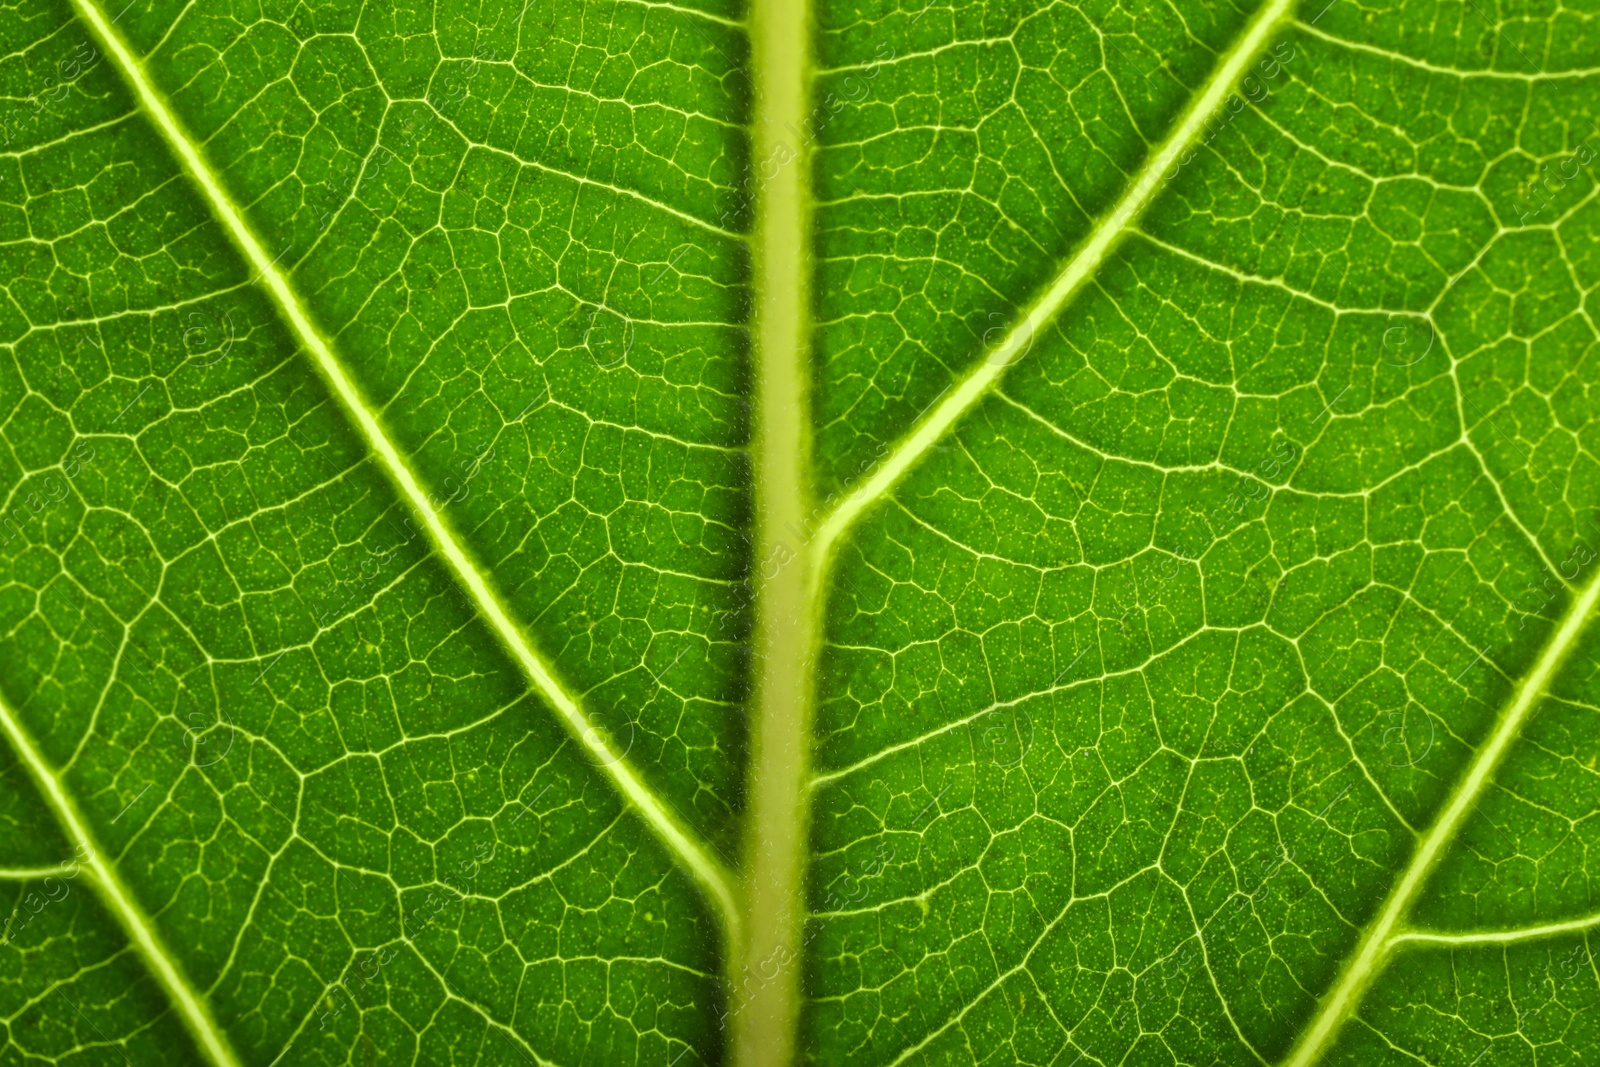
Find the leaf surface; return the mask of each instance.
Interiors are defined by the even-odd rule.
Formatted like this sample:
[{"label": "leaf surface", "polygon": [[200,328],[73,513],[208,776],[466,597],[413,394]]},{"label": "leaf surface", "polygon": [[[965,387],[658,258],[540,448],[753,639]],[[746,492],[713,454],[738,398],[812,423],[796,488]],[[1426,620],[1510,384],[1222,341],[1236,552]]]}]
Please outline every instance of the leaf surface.
[{"label": "leaf surface", "polygon": [[1579,1064],[1598,1060],[1600,642],[1600,478],[1595,433],[1600,31],[1584,9],[1424,2],[1042,4],[526,2],[277,5],[23,0],[0,17],[0,825],[0,1018],[15,1062],[256,1064]]}]

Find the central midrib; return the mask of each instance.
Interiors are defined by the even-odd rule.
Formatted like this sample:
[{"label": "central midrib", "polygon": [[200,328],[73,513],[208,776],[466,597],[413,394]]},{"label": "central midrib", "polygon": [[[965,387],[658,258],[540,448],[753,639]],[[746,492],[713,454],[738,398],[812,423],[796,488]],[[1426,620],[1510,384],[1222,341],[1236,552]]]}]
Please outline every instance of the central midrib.
[{"label": "central midrib", "polygon": [[809,773],[812,667],[820,622],[808,599],[809,558],[802,540],[810,489],[809,399],[809,158],[795,139],[807,126],[810,21],[808,0],[753,0],[750,26],[755,112],[752,134],[753,171],[760,175],[753,246],[756,554],[754,562],[756,675],[753,688],[745,860],[747,902],[745,955],[731,966],[732,1062],[736,1067],[785,1067],[794,1057],[800,1001],[799,965],[807,848],[806,778]]}]

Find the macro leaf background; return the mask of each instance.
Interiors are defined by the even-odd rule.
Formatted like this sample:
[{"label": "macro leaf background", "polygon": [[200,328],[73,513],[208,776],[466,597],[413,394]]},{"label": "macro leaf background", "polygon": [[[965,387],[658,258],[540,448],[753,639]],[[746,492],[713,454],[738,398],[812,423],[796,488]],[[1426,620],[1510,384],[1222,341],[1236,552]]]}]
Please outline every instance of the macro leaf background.
[{"label": "macro leaf background", "polygon": [[[1600,553],[1599,288],[1600,13],[1583,3],[1423,2],[1276,4],[814,1],[812,116],[783,159],[754,158],[750,135],[763,89],[741,5],[636,0],[377,4],[23,0],[0,9],[0,693],[9,744],[0,755],[3,1063],[721,1064],[752,979],[735,971],[726,916],[613,772],[631,767],[654,806],[732,871],[750,855],[747,795],[763,769],[745,714],[765,675],[751,638],[768,566],[754,542],[761,351],[749,341],[763,174],[802,165],[812,183],[810,500],[821,514],[864,499],[821,572],[806,884],[797,1060],[820,1064],[1583,1064],[1600,1062],[1600,654],[1588,630]],[[427,500],[419,507],[285,312],[281,276]],[[574,733],[491,616],[502,610],[590,724]],[[1017,337],[1021,347],[925,449],[910,435]],[[206,188],[134,88],[145,79],[216,179]],[[422,512],[440,516],[490,600],[469,584]],[[217,201],[240,216],[271,264],[253,262]],[[1082,285],[1052,305],[1052,283],[1082,266]],[[129,63],[109,53],[92,11],[124,41]]]}]

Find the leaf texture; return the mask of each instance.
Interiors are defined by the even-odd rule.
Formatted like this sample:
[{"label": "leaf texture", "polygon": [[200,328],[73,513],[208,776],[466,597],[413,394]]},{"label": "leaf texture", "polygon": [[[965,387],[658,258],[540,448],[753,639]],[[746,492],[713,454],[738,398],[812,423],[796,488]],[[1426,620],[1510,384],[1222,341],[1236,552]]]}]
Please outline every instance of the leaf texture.
[{"label": "leaf texture", "polygon": [[14,0],[0,14],[0,905],[0,1056],[6,1063],[415,1064],[1574,1065],[1600,1062],[1600,638],[1588,626],[1600,593],[1600,332],[1600,15],[1580,4],[892,0],[535,0],[390,4]]}]

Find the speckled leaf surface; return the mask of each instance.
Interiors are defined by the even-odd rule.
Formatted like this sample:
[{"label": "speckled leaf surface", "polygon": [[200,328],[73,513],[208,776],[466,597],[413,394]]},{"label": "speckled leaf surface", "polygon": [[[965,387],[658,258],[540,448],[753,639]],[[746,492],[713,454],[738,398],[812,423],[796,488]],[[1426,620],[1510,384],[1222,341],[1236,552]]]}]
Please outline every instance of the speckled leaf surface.
[{"label": "speckled leaf surface", "polygon": [[[25,0],[0,9],[0,1061],[7,1064],[1108,1065],[1547,1067],[1600,1061],[1600,580],[1600,14],[1578,3],[996,3],[810,0],[799,121],[776,123],[777,74],[759,34],[777,0],[323,3]],[[769,431],[783,359],[761,331],[783,276],[804,302],[798,474],[774,485]],[[802,737],[792,841],[773,833],[760,787],[779,771],[766,706]],[[805,583],[800,677],[766,638],[788,574]],[[769,863],[799,871],[788,909],[760,904]],[[773,500],[794,500],[805,519],[772,536]],[[798,175],[805,196],[790,218],[772,188]]]}]

